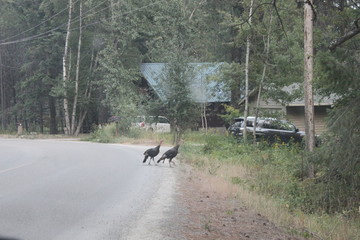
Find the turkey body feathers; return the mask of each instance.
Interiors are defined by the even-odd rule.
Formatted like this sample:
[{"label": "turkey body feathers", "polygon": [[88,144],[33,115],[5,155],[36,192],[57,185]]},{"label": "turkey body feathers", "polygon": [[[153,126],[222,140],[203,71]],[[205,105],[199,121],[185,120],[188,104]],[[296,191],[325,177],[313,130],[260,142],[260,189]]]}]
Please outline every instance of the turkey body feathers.
[{"label": "turkey body feathers", "polygon": [[172,159],[176,157],[178,153],[178,150],[180,145],[176,145],[176,146],[166,151],[157,162],[158,163],[162,160],[164,164],[165,160],[165,159],[169,159],[169,163],[171,167],[171,163]]},{"label": "turkey body feathers", "polygon": [[151,162],[151,160],[153,160],[155,164],[154,156],[155,157],[159,154],[160,148],[162,141],[159,142],[161,143],[157,146],[153,148],[151,148],[145,151],[144,154],[145,156],[143,162],[144,164],[150,156],[149,165]]}]

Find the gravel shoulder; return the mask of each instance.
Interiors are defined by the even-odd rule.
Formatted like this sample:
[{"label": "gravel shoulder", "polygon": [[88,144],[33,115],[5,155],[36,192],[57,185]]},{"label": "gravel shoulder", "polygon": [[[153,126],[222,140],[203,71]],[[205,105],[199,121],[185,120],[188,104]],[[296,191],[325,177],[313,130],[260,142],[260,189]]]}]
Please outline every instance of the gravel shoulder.
[{"label": "gravel shoulder", "polygon": [[163,235],[165,239],[176,239],[199,240],[212,239],[231,240],[235,239],[280,240],[302,240],[303,238],[293,236],[278,227],[263,216],[247,208],[236,196],[235,191],[235,187],[227,183],[222,179],[193,169],[189,166],[181,165],[176,168],[177,181],[175,201],[173,207],[167,213],[168,219],[163,230]]}]

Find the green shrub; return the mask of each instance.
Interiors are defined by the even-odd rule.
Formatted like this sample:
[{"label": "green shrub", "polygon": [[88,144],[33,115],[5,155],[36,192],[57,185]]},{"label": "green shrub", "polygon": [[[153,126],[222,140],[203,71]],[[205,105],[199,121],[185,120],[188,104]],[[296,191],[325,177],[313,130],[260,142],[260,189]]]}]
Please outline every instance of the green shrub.
[{"label": "green shrub", "polygon": [[313,154],[307,156],[308,161],[315,165],[317,172],[317,178],[313,185],[307,189],[311,196],[309,204],[315,208],[327,213],[342,213],[342,212],[358,214],[360,203],[360,110],[359,104],[360,100],[360,95],[348,97],[350,99],[344,99],[331,114],[329,129],[329,133],[323,137],[321,147],[317,148]]},{"label": "green shrub", "polygon": [[[312,155],[312,160],[305,154],[301,146],[275,143],[271,145],[265,143],[251,144],[243,144],[238,142],[233,138],[229,136],[216,134],[198,134],[204,137],[203,144],[190,145],[189,142],[183,148],[187,158],[191,155],[193,165],[199,167],[207,166],[212,175],[216,172],[218,164],[227,164],[242,165],[249,169],[252,176],[248,179],[244,179],[234,176],[230,179],[234,184],[246,183],[250,188],[263,194],[267,194],[284,202],[289,209],[300,209],[305,212],[309,213],[313,213],[350,211],[349,206],[359,206],[358,201],[358,193],[359,185],[353,184],[353,179],[358,176],[354,172],[352,176],[339,175],[335,175],[333,180],[329,175],[323,173],[328,171],[329,166],[318,164],[317,175],[320,177],[316,179],[306,179],[307,168],[310,161],[324,161],[319,157],[318,153]],[[321,152],[324,146],[316,150]],[[328,150],[324,150],[327,154],[325,158],[329,155]],[[193,134],[191,139],[197,139]],[[330,154],[335,154],[331,150]]]},{"label": "green shrub", "polygon": [[107,143],[114,142],[115,137],[117,132],[116,125],[117,124],[114,123],[110,124],[99,127],[92,132],[89,140],[103,143]]}]

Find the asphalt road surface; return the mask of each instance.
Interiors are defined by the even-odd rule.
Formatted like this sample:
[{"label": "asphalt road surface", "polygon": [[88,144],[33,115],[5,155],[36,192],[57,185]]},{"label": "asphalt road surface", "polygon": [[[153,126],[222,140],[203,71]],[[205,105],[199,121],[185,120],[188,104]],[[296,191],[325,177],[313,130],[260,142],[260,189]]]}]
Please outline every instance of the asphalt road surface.
[{"label": "asphalt road surface", "polygon": [[[100,144],[86,142],[55,140],[0,139],[0,239],[28,240],[113,239],[164,239],[161,230],[161,223],[165,217],[165,211],[171,207],[173,201],[176,176],[174,169],[165,164],[158,166],[143,164],[143,152],[150,146],[131,146],[111,144]],[[167,149],[162,147],[160,154]]]}]

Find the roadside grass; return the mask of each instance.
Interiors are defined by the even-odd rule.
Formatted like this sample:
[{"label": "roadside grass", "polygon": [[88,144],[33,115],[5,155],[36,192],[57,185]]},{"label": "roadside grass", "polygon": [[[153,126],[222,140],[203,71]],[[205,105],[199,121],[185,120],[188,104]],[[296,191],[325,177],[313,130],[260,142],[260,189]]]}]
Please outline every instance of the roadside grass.
[{"label": "roadside grass", "polygon": [[12,133],[0,133],[0,136],[3,138],[12,138],[31,139],[86,139],[88,138],[88,134],[81,134],[77,136],[72,136],[61,134],[52,134],[33,132],[24,132],[20,135],[15,132],[10,132]]},{"label": "roadside grass", "polygon": [[[310,239],[349,240],[355,240],[360,239],[360,214],[350,216],[345,213],[328,214],[322,213],[315,213],[310,209],[306,209],[309,194],[306,190],[314,185],[314,181],[303,178],[307,164],[303,157],[303,151],[300,147],[275,144],[271,146],[261,143],[256,146],[240,144],[234,139],[227,135],[191,133],[189,137],[185,136],[186,144],[181,148],[182,160],[205,173],[224,179],[231,186],[236,186],[236,194],[246,205],[255,210],[286,230],[290,233]],[[202,137],[201,141],[191,141]],[[230,186],[222,188],[231,188]],[[197,134],[201,136],[193,136]]]},{"label": "roadside grass", "polygon": [[164,140],[165,145],[172,145],[172,133],[157,133],[150,131],[146,131],[139,129],[131,129],[125,133],[122,132],[121,129],[116,130],[116,124],[109,124],[95,130],[91,134],[81,139],[84,141],[89,141],[103,143],[110,143],[133,144],[157,145],[161,141],[159,140]]}]

